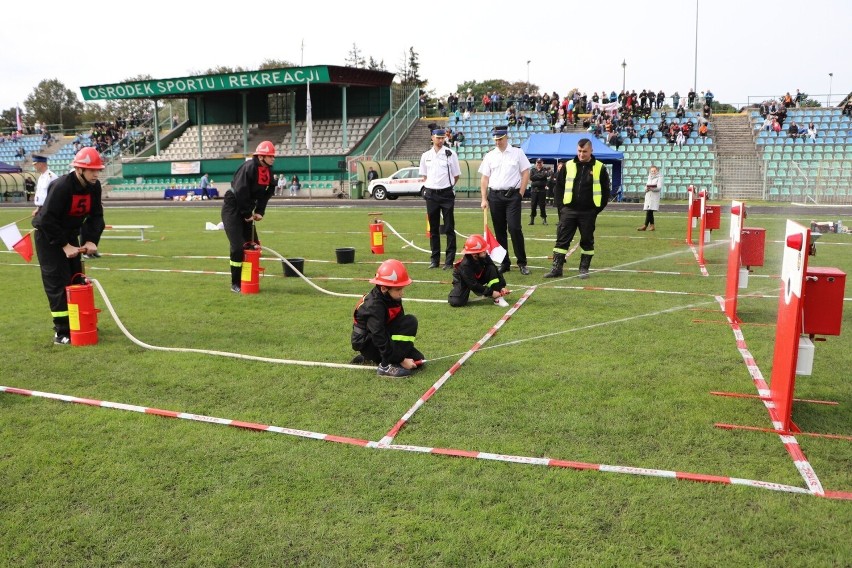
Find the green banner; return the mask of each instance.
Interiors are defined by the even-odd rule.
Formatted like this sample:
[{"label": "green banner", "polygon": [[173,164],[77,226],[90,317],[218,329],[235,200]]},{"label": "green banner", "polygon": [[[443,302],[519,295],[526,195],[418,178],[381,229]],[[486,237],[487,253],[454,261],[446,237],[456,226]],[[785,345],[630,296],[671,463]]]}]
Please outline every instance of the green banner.
[{"label": "green banner", "polygon": [[167,96],[186,96],[226,90],[240,90],[265,89],[313,83],[329,83],[329,70],[325,66],[291,68],[189,77],[80,87],[85,101],[145,98],[157,98]]}]

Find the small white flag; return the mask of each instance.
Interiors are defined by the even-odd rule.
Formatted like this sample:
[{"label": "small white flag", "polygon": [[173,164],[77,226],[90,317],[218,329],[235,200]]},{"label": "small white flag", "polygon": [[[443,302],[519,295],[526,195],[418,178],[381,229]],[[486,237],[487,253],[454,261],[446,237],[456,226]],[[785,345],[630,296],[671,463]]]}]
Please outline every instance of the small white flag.
[{"label": "small white flag", "polygon": [[312,149],[312,107],[310,93],[310,81],[308,81],[307,86],[306,113],[306,126],[305,139],[306,147],[310,152]]},{"label": "small white flag", "polygon": [[14,245],[18,243],[23,238],[15,223],[12,223],[0,228],[0,237],[8,250],[13,250]]}]

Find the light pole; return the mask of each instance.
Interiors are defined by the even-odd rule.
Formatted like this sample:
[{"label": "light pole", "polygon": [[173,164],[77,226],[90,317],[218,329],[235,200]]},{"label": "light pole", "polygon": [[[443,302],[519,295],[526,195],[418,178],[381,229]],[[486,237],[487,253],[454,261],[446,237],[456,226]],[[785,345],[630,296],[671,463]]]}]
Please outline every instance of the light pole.
[{"label": "light pole", "polygon": [[833,78],[833,74],[831,71],[829,74],[830,81],[829,86],[829,91],[827,103],[826,107],[830,107],[831,105],[830,100],[831,102],[832,86]]},{"label": "light pole", "polygon": [[626,59],[623,61],[621,65],[623,70],[623,77],[622,92],[624,92],[626,87],[626,68],[627,64],[626,63]]},{"label": "light pole", "polygon": [[527,60],[526,62],[527,66],[527,90],[529,93],[530,87],[530,67],[531,60]]}]

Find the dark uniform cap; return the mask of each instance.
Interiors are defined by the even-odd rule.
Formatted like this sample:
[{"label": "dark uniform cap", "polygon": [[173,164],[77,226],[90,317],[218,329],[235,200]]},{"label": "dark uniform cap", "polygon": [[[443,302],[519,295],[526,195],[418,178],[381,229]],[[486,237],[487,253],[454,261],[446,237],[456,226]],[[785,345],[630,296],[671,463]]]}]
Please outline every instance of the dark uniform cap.
[{"label": "dark uniform cap", "polygon": [[33,154],[32,157],[32,161],[35,163],[39,162],[42,163],[47,163],[48,160],[47,157],[40,155]]},{"label": "dark uniform cap", "polygon": [[492,130],[492,137],[495,139],[499,139],[507,136],[508,132],[508,126],[495,126]]},{"label": "dark uniform cap", "polygon": [[446,132],[445,129],[439,128],[431,130],[431,135],[436,136],[446,136]]}]

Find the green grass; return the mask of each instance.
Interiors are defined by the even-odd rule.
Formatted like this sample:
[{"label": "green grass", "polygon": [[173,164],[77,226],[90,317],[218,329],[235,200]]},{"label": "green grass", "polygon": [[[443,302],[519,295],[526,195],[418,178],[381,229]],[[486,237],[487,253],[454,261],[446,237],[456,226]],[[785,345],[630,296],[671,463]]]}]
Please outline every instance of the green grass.
[{"label": "green grass", "polygon": [[[0,400],[0,566],[439,566],[771,566],[840,566],[852,563],[850,503],[745,487],[372,449],[2,393]],[[643,213],[606,212],[599,218],[594,269],[625,268],[593,273],[591,280],[543,280],[556,225],[524,227],[533,275],[507,274],[514,300],[530,285],[540,285],[523,306],[405,425],[395,443],[739,477],[805,487],[777,435],[714,429],[715,422],[770,427],[766,411],[758,400],[711,397],[709,391],[756,393],[733,336],[713,296],[725,293],[727,221],[705,253],[710,277],[702,277],[684,240],[685,222],[681,215],[659,214],[656,233],[636,233]],[[288,257],[305,257],[305,274],[330,291],[362,295],[379,261],[393,256],[407,262],[413,279],[405,309],[421,321],[417,344],[432,362],[408,380],[387,380],[370,371],[275,364],[196,354],[146,351],[127,340],[98,296],[100,342],[91,348],[55,347],[38,269],[10,253],[0,254],[0,275],[5,283],[3,310],[3,385],[378,441],[434,382],[498,321],[504,311],[482,302],[460,309],[410,299],[446,299],[449,273],[427,269],[428,257],[389,235],[384,257],[369,255],[368,217],[363,209],[273,208],[258,226],[263,244]],[[320,294],[297,278],[284,278],[280,262],[266,260],[260,295],[236,296],[228,290],[228,276],[155,270],[228,271],[227,260],[177,258],[228,254],[224,233],[203,231],[205,221],[219,221],[216,209],[108,208],[108,224],[153,224],[149,241],[102,240],[103,258],[87,263],[132,335],[151,345],[225,351],[272,358],[347,363],[352,310],[356,300]],[[847,301],[842,335],[817,344],[813,376],[797,378],[796,397],[840,401],[839,407],[795,403],[794,420],[805,431],[852,435],[852,384],[848,379],[851,316]],[[746,342],[768,382],[771,373],[778,281],[785,216],[750,215],[747,225],[767,228],[766,267],[756,269],[747,292],[773,296],[738,300]],[[852,443],[798,436],[801,446],[827,490],[852,491]],[[811,264],[852,271],[849,236],[825,235]],[[423,207],[385,209],[385,219],[418,246],[426,247]],[[456,211],[458,230],[469,234],[482,229],[480,210]],[[356,247],[356,264],[337,265],[334,248]],[[20,210],[0,210],[0,225],[16,219]],[[576,275],[577,257],[571,257],[566,276]],[[689,294],[659,294],[627,290],[659,290]]]}]

